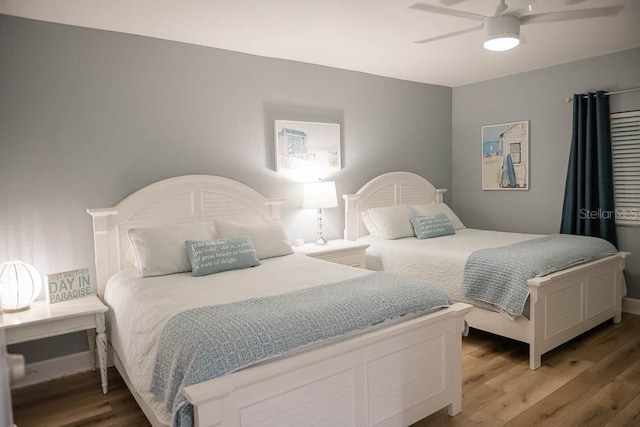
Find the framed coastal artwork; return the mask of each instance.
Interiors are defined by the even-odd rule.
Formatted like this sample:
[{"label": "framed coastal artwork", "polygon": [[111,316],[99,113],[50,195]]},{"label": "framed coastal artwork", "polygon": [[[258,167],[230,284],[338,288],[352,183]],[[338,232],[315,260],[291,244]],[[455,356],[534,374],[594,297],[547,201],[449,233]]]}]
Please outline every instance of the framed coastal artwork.
[{"label": "framed coastal artwork", "polygon": [[482,190],[529,190],[529,121],[520,121],[510,123],[482,126]]},{"label": "framed coastal artwork", "polygon": [[339,171],[341,167],[340,134],[340,124],[332,123],[304,122],[296,121],[275,120],[275,137],[276,171],[297,175],[313,175],[312,180],[324,176],[333,171]]}]

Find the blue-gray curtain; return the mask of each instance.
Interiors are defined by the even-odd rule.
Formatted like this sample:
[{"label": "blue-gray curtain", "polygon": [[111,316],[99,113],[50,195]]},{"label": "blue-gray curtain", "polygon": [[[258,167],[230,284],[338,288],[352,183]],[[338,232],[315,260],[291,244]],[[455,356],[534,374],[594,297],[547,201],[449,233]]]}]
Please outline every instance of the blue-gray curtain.
[{"label": "blue-gray curtain", "polygon": [[567,174],[561,228],[560,233],[601,237],[616,245],[615,211],[613,185],[613,167],[612,162],[609,102],[603,91],[599,91],[594,94],[578,94],[573,96],[573,132],[569,164]]}]

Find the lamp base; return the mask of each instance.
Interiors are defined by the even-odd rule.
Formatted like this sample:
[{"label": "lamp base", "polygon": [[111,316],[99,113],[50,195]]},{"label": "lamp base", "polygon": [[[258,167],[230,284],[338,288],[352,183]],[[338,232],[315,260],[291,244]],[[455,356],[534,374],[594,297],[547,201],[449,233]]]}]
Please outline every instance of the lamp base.
[{"label": "lamp base", "polygon": [[9,314],[10,313],[16,313],[29,310],[30,309],[30,305],[25,306],[27,307],[23,307],[15,309],[0,309],[0,312]]},{"label": "lamp base", "polygon": [[328,244],[327,240],[322,237],[320,237],[313,243],[316,245],[321,246],[326,245]]}]

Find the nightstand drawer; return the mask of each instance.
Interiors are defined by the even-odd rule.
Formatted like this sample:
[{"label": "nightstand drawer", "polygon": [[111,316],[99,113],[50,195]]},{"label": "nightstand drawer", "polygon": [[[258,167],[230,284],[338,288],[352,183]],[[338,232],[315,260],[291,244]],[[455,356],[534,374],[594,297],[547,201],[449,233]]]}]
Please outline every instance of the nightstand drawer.
[{"label": "nightstand drawer", "polygon": [[338,253],[328,254],[317,254],[309,255],[317,258],[336,263],[341,264],[357,267],[361,266],[361,250],[356,250],[354,251],[342,252]]},{"label": "nightstand drawer", "polygon": [[300,246],[294,246],[292,251],[311,257],[326,261],[354,267],[366,268],[366,250],[369,244],[343,240],[331,240],[325,245],[318,245],[311,243]]}]

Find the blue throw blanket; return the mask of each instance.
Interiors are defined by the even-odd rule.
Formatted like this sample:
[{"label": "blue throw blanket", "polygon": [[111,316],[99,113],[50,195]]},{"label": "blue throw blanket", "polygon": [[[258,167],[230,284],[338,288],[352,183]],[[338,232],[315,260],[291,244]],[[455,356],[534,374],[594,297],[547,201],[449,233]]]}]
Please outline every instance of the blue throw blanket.
[{"label": "blue throw blanket", "polygon": [[443,291],[420,280],[389,273],[378,272],[357,278],[275,296],[250,299],[227,304],[191,309],[175,315],[169,320],[161,333],[151,386],[151,391],[164,399],[167,410],[172,413],[174,426],[191,426],[193,422],[193,408],[186,401],[181,388],[227,374],[257,362],[309,344],[350,333],[387,320],[412,313],[423,312],[449,306],[451,302]]},{"label": "blue throw blanket", "polygon": [[543,276],[568,267],[617,253],[617,250],[611,243],[599,238],[562,234],[542,237],[501,247],[474,251],[467,259],[464,272],[463,295],[468,298],[491,304],[505,313],[513,317],[521,316],[529,294],[528,279]]}]

